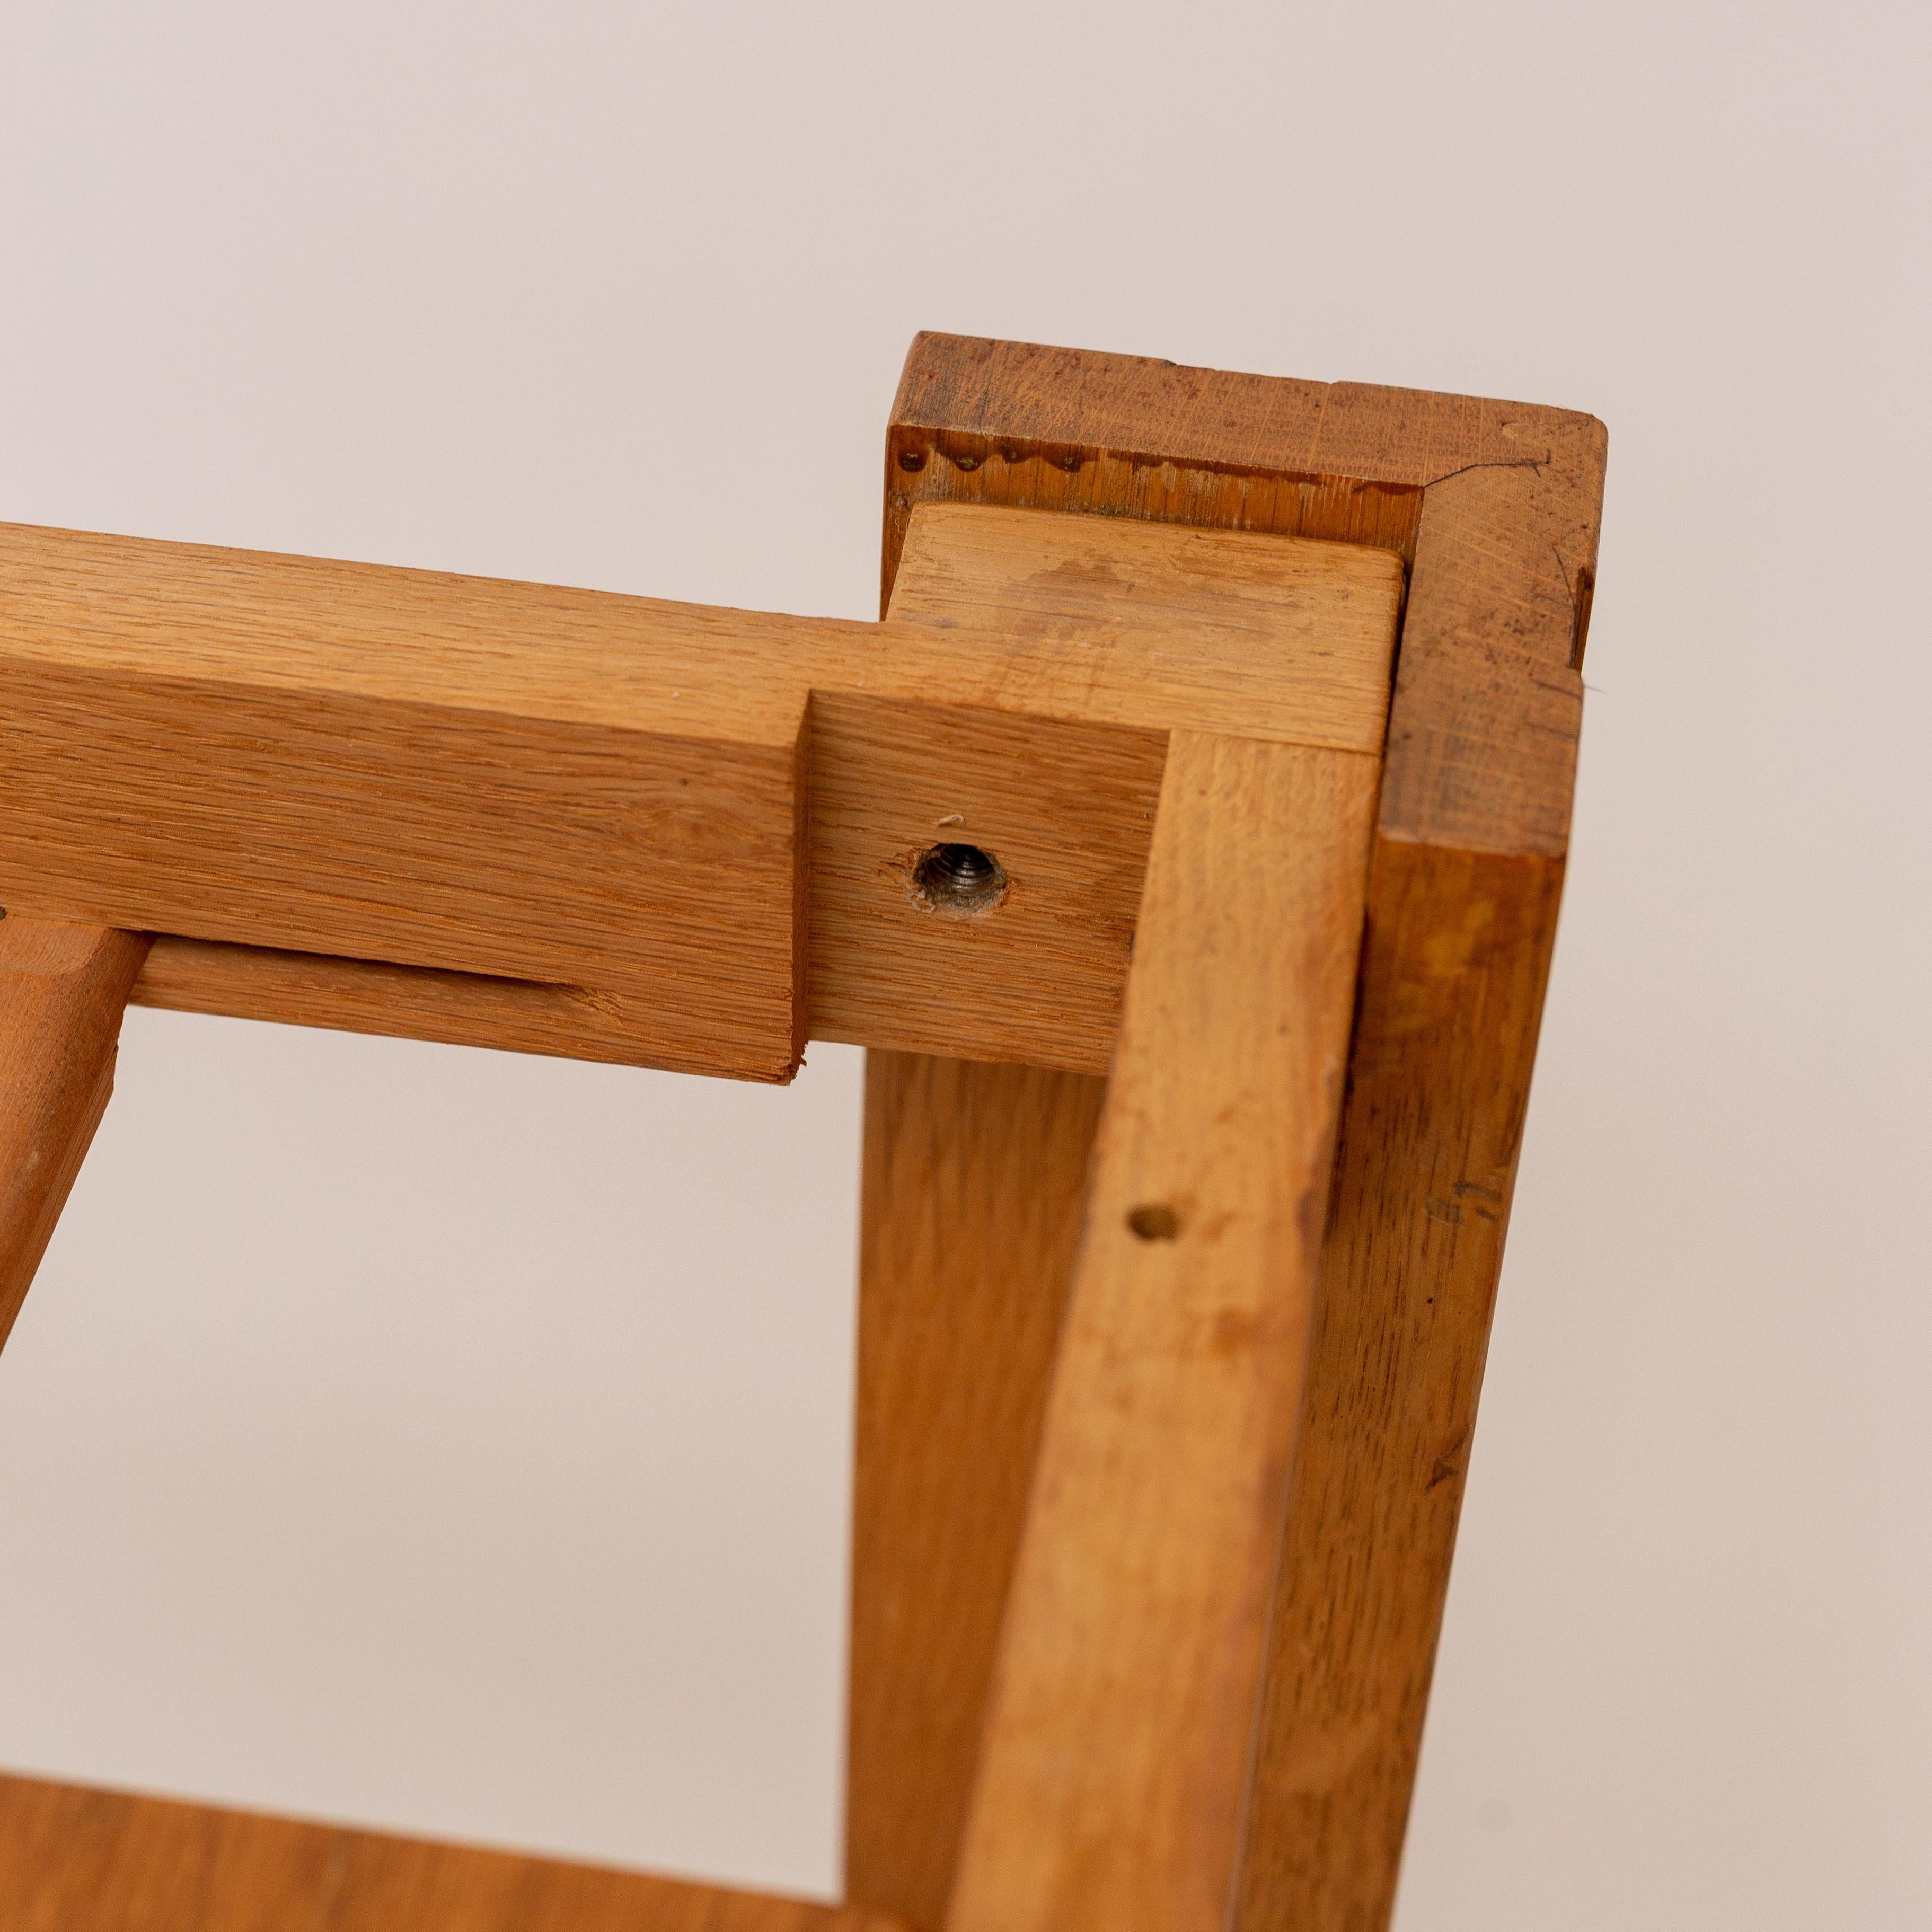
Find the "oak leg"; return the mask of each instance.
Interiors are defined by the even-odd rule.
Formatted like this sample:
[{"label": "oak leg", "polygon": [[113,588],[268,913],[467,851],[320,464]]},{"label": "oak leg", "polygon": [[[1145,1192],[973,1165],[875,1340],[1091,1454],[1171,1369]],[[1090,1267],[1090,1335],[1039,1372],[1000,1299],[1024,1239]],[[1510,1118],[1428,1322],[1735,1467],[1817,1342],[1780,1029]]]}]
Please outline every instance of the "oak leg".
[{"label": "oak leg", "polygon": [[1174,732],[1171,740],[1112,1072],[1097,1138],[1080,1245],[946,1925],[950,1932],[1220,1932],[1230,1919],[1248,1779],[1348,1040],[1378,764],[1366,755]]},{"label": "oak leg", "polygon": [[147,938],[101,928],[0,916],[0,1346],[5,1342],[95,1130],[111,1090],[118,1032],[130,989],[148,949]]},{"label": "oak leg", "polygon": [[847,1896],[927,1929],[940,1924],[950,1890],[1000,1620],[1018,1542],[1076,1247],[1082,1195],[1105,1083],[1085,1076],[877,1051],[867,1057],[847,1826]]},{"label": "oak leg", "polygon": [[1237,1932],[1382,1932],[1392,1908],[1472,1434],[1562,880],[1561,860],[1458,852],[1384,838],[1376,857],[1354,1040],[1288,1521],[1274,1610],[1270,1676],[1253,1790]]}]

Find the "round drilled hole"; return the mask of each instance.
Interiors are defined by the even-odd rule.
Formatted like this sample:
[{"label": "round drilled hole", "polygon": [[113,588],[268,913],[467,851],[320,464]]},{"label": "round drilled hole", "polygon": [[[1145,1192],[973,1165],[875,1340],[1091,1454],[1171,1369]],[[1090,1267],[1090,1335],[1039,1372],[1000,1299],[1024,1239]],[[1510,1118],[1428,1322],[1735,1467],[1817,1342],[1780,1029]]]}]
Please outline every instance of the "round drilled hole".
[{"label": "round drilled hole", "polygon": [[1150,1242],[1175,1240],[1180,1232],[1180,1220],[1174,1209],[1163,1202],[1139,1205],[1130,1210],[1126,1216],[1127,1226],[1138,1240]]},{"label": "round drilled hole", "polygon": [[998,904],[1007,890],[1007,874],[995,856],[976,845],[944,842],[929,848],[920,854],[913,867],[912,883],[916,897],[930,910],[958,915],[976,915],[988,912]]}]

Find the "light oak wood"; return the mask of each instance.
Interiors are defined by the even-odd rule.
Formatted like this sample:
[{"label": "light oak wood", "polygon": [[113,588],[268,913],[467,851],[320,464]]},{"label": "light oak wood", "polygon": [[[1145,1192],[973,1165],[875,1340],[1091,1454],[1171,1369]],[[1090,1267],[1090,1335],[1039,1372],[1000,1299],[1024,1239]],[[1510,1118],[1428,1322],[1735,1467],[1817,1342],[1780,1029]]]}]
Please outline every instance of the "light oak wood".
[{"label": "light oak wood", "polygon": [[[1126,726],[1152,724],[1378,754],[1388,706],[1394,606],[1403,578],[1394,559],[1340,545],[1294,540],[1270,542],[1246,533],[945,503],[923,505],[911,513],[887,611],[892,622],[1002,638],[1029,680],[1050,665],[1064,715]],[[1015,693],[1025,710],[1039,710],[1039,700]]]},{"label": "light oak wood", "polygon": [[[932,840],[925,804],[950,788],[950,713],[972,710],[1035,724],[987,740],[1017,796],[1052,736],[1051,760],[1128,812],[1147,754],[1120,741],[1191,722],[1292,741],[1360,747],[1378,740],[1399,586],[1388,562],[1342,549],[1229,538],[1255,551],[1245,571],[1225,556],[1165,565],[1168,581],[1234,614],[1185,652],[1144,639],[1091,657],[1025,635],[773,616],[412,572],[6,526],[0,535],[0,890],[19,910],[202,941],[579,989],[576,1006],[480,988],[469,1038],[760,1078],[788,1078],[811,1021],[806,986],[824,982],[826,1033],[880,1040],[865,974],[886,982],[892,1011],[916,1008],[922,988],[892,978],[897,946],[916,969],[925,940],[902,877],[904,856]],[[236,1006],[256,1012],[284,991],[301,1019],[328,1011],[345,969],[266,968],[238,959]],[[1037,1037],[998,1030],[980,1050],[1094,1065],[1111,1014],[1069,1027],[1064,1008]],[[470,1010],[465,982],[447,978],[390,1006],[391,1030],[408,1030],[428,1004],[439,1037]],[[221,955],[172,960],[164,948],[156,995],[186,1004],[224,976]],[[842,757],[890,740],[901,747],[901,784],[876,797]],[[1123,529],[1120,567],[1172,538]],[[1252,676],[1243,672],[1258,627],[1280,646]],[[1079,910],[1044,908],[1038,865],[1025,897],[1064,926]],[[814,877],[832,889],[821,922],[808,896]],[[813,693],[828,698],[822,733],[806,729]],[[808,961],[808,932],[822,925],[829,956]],[[807,819],[814,788],[838,808]],[[380,996],[349,1001],[348,1024]],[[806,853],[808,822],[827,843]]]},{"label": "light oak wood", "polygon": [[947,1924],[952,1932],[1216,1930],[1229,1915],[1270,1600],[1286,1496],[1348,1030],[1378,776],[1373,758],[1176,732],[1171,742],[1114,1066],[1099,1130],[1082,1235]]},{"label": "light oak wood", "polygon": [[1381,818],[1382,833],[1450,849],[1558,857],[1565,848],[1581,702],[1580,669],[1595,580],[1606,433],[1594,416],[1540,405],[1354,383],[1304,381],[1192,368],[1142,358],[965,337],[922,333],[910,350],[889,429],[885,469],[884,572],[890,586],[914,510],[940,502],[972,502],[1341,541],[1386,550],[1414,564]]},{"label": "light oak wood", "polygon": [[1000,1623],[1026,1506],[1048,1386],[1075,1256],[1089,1156],[1105,1089],[1100,1078],[1029,1068],[876,1051],[867,1058],[861,1247],[846,1843],[848,1894],[922,1928],[940,1924],[952,1884]]},{"label": "light oak wood", "polygon": [[[1061,1316],[1050,1250],[1067,1240],[1096,1088],[1080,1074],[880,1056],[869,1084],[850,1835],[853,1891],[925,1926],[1076,1918],[1348,1932],[1387,1923],[1467,1455],[1561,881],[1602,486],[1602,426],[1564,411],[1351,386],[1292,383],[1010,344],[922,337],[910,356],[887,446],[886,624],[856,626],[41,531],[0,530],[0,891],[17,928],[86,926],[88,958],[12,1004],[79,1040],[69,1088],[36,1075],[37,1018],[14,1088],[54,1096],[55,1132],[21,1168],[53,1205],[0,1214],[0,1256],[38,1254],[107,1090],[86,1019],[145,943],[108,925],[156,931],[140,994],[174,1004],[776,1078],[790,1072],[804,1032],[1090,1072],[1108,1064],[1132,946],[1127,1018],[1019,1567],[1020,1496]],[[1255,1240],[1242,1215],[1323,1198],[1300,1152],[1244,1184],[1239,1167],[1294,1108],[1291,1049],[1231,1004],[1188,1053],[1136,1046],[1190,1014],[1190,890],[1287,957],[1325,927],[1281,928],[1267,907],[1292,886],[1251,860],[1245,902],[1228,897],[1228,840],[1197,837],[1172,800],[1201,771],[1223,802],[1276,795],[1258,772],[1373,770],[1403,565],[1409,592],[1376,822],[1350,1082],[1309,1340],[1311,1220],[1289,1241]],[[1138,1292],[1198,1223],[1172,1199],[1125,1201],[1150,1136],[1144,1102],[1241,1078],[1253,1119],[1203,1115],[1171,1142],[1198,1160],[1218,1132],[1251,1150],[1210,1164],[1233,1206],[1208,1269],[1174,1295]],[[946,919],[909,890],[917,852],[944,836],[998,845],[1012,864],[997,918]],[[989,1184],[1000,1210],[937,1225],[898,1176],[954,1173]],[[1286,1501],[1288,1527],[1270,1606],[1263,1551]],[[1282,1482],[1304,1370],[1300,1450]]]},{"label": "light oak wood", "polygon": [[10,1932],[895,1932],[882,1915],[625,1872],[0,1775],[0,1923]]},{"label": "light oak wood", "polygon": [[128,993],[147,947],[144,939],[108,930],[0,914],[0,1347],[4,1344],[92,1138],[111,1090],[118,1037]]},{"label": "light oak wood", "polygon": [[498,1048],[574,1058],[625,1060],[635,1058],[634,1042],[609,1000],[581,987],[163,935],[154,939],[134,989],[133,1003],[153,1007],[327,1027],[345,1030]]},{"label": "light oak wood", "polygon": [[[853,1894],[924,1925],[937,1925],[946,1906],[1022,1509],[1101,1089],[1094,1082],[1046,1082],[1024,1067],[972,1068],[951,1059],[874,1054],[868,1068],[862,1237],[848,1815],[848,1880]],[[1250,547],[1214,532],[1149,526],[1138,550],[1124,550],[1110,521],[949,507],[914,514],[889,607],[894,621],[970,629],[996,613],[1005,632],[1102,666],[1110,651],[1138,653],[1153,638],[1166,652],[1232,665],[1268,662],[1273,628],[1240,565]],[[974,954],[938,946],[920,967],[934,993],[924,1046],[965,1051],[948,1019],[1010,985],[1040,1004],[1090,982],[1109,1018],[1090,1066],[1105,1069],[1132,938],[1165,746],[1149,742],[1138,810],[1104,838],[1071,838],[1040,860],[1073,866],[1096,850],[1114,857],[1087,884],[1099,910],[1069,932],[1112,935],[1112,948],[1089,959],[1054,949],[1050,976],[974,979]],[[1049,808],[1019,817],[1069,827],[1087,819],[1096,789],[1044,763],[1031,784],[1052,790]],[[1010,851],[1016,802],[991,784],[951,834]],[[880,771],[890,759],[877,745],[860,766]],[[1319,662],[1318,646],[1297,653],[1304,668]]]},{"label": "light oak wood", "polygon": [[[1015,718],[974,709],[855,699],[843,695],[814,698],[812,797],[812,1034],[820,1038],[1103,1073],[1111,1058],[1165,752],[1164,733]],[[914,860],[939,842],[975,844],[996,855],[1007,874],[1007,892],[994,911],[978,918],[944,918],[921,910],[911,886]]]},{"label": "light oak wood", "polygon": [[[1238,1915],[1240,1932],[1373,1932],[1388,1924],[1468,1456],[1564,865],[1582,656],[1596,570],[1606,439],[1594,418],[1535,406],[1350,384],[1297,382],[1024,344],[922,334],[908,355],[885,450],[884,581],[889,595],[913,518],[936,503],[976,503],[1323,538],[1381,548],[1414,564],[1389,731],[1352,1072],[1292,1503]],[[1057,1158],[1052,1134],[1016,1109],[1007,1135],[1016,1166]],[[992,1240],[955,1265],[997,1270],[1007,1258]]]}]

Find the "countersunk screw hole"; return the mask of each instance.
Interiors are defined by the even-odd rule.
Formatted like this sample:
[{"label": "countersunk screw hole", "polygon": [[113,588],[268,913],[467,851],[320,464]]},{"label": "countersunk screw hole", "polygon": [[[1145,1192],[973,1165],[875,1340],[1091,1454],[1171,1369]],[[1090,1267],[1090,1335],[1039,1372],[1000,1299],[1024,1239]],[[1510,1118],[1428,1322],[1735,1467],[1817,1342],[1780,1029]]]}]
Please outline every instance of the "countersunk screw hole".
[{"label": "countersunk screw hole", "polygon": [[924,467],[926,458],[923,452],[917,449],[909,448],[901,451],[898,458],[898,464],[902,470],[909,472],[917,472]]},{"label": "countersunk screw hole", "polygon": [[947,842],[928,847],[918,856],[913,868],[912,882],[916,897],[931,910],[956,914],[980,914],[993,910],[1004,897],[1008,887],[1007,875],[996,857],[974,844]]},{"label": "countersunk screw hole", "polygon": [[1178,1238],[1180,1225],[1174,1209],[1165,1204],[1150,1204],[1136,1207],[1126,1214],[1127,1226],[1136,1238],[1144,1241],[1172,1241]]}]

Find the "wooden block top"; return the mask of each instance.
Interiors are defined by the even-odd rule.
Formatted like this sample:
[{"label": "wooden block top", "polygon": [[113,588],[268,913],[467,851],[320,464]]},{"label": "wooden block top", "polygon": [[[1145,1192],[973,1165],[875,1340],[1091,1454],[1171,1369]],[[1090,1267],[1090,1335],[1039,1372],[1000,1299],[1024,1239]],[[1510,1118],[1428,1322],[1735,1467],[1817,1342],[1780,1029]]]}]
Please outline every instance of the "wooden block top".
[{"label": "wooden block top", "polygon": [[1143,358],[924,333],[909,352],[887,435],[883,579],[889,597],[912,517],[925,505],[964,502],[1222,530],[1326,538],[1393,551],[1412,568],[1379,820],[1382,838],[1498,854],[1556,858],[1565,850],[1581,710],[1580,669],[1593,599],[1606,447],[1604,424],[1582,412],[1512,402],[1346,382],[1323,383],[1187,368]]}]

